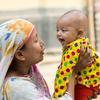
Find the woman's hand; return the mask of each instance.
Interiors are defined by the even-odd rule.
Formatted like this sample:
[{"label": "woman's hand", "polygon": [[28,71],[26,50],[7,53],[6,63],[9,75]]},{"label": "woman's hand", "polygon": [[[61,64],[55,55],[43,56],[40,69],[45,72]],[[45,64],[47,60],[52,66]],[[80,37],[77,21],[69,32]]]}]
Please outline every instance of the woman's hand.
[{"label": "woman's hand", "polygon": [[91,64],[92,60],[93,62],[92,54],[91,50],[88,48],[87,48],[85,53],[84,51],[84,46],[82,45],[81,47],[79,59],[77,64],[76,65],[75,69],[73,70],[75,71],[83,69],[84,67],[90,64]]}]

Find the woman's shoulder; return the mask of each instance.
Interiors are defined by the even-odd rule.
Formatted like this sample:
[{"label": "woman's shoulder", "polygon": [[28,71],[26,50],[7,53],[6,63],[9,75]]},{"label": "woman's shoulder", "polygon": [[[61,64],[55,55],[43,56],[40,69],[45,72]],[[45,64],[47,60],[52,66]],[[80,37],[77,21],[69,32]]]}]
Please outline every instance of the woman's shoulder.
[{"label": "woman's shoulder", "polygon": [[16,89],[21,88],[28,86],[26,87],[30,86],[35,87],[35,83],[34,85],[30,80],[30,78],[26,77],[19,77],[13,76],[15,77],[10,77],[5,80],[4,86],[10,85],[9,86],[9,88],[18,88]]},{"label": "woman's shoulder", "polygon": [[29,100],[34,100],[31,98],[38,98],[39,94],[40,94],[37,87],[36,86],[36,85],[31,82],[28,78],[18,77],[11,77],[7,78],[4,84],[3,90],[7,93],[4,95],[4,98],[6,94],[10,97],[8,98],[11,98],[11,100],[17,100],[18,97],[19,99],[20,100],[26,100],[24,99]]},{"label": "woman's shoulder", "polygon": [[4,92],[6,92],[4,95],[4,97],[9,96],[9,98],[12,98],[9,100],[19,100],[17,99],[22,100],[34,100],[32,99],[37,100],[52,100],[50,98],[46,97],[34,83],[30,78],[26,77],[10,77],[6,79],[4,87]]}]

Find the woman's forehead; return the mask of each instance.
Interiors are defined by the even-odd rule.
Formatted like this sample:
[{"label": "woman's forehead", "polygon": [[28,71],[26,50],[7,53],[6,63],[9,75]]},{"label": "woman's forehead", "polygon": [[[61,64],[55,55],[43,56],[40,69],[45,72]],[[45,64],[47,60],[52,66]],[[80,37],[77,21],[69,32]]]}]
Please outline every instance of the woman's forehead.
[{"label": "woman's forehead", "polygon": [[31,36],[29,36],[33,38],[33,39],[37,37],[38,34],[37,31],[36,27],[34,27],[31,33]]}]

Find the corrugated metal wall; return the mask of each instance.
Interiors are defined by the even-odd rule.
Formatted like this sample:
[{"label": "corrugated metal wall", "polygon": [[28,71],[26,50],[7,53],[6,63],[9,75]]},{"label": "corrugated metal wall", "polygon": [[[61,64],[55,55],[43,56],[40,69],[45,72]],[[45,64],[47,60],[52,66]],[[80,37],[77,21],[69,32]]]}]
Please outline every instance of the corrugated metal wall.
[{"label": "corrugated metal wall", "polygon": [[96,38],[96,45],[97,51],[99,51],[100,53],[100,0],[95,0],[94,4],[94,8],[95,20],[94,18],[95,22],[95,26]]}]

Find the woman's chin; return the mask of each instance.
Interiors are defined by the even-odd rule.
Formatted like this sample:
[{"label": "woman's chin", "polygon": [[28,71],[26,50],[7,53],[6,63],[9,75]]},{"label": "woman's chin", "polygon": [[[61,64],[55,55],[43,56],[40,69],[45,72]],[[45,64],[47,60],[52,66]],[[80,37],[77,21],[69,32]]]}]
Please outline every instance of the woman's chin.
[{"label": "woman's chin", "polygon": [[41,57],[40,57],[37,63],[39,63],[39,62],[43,61],[44,56],[43,56]]},{"label": "woman's chin", "polygon": [[37,64],[41,62],[42,60],[43,62],[43,57],[40,58],[33,63],[33,64]]},{"label": "woman's chin", "polygon": [[43,61],[44,56],[42,56],[40,60],[41,61]]}]

